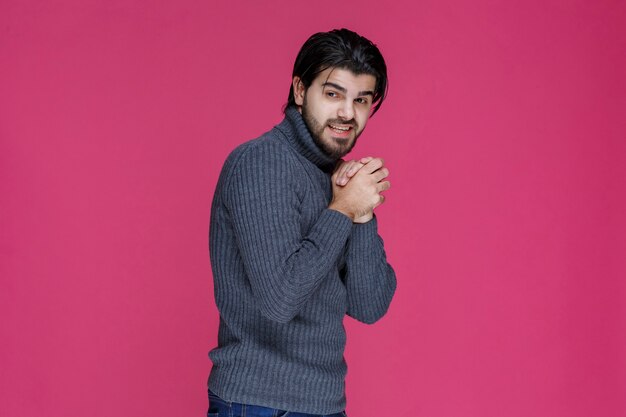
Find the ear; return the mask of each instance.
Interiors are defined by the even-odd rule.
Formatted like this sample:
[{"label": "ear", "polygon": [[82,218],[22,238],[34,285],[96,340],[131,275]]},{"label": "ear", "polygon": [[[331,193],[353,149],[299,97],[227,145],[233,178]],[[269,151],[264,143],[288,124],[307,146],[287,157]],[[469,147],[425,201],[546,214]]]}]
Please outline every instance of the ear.
[{"label": "ear", "polygon": [[295,104],[299,106],[303,105],[305,89],[304,85],[299,76],[294,76],[292,82],[293,91]]}]

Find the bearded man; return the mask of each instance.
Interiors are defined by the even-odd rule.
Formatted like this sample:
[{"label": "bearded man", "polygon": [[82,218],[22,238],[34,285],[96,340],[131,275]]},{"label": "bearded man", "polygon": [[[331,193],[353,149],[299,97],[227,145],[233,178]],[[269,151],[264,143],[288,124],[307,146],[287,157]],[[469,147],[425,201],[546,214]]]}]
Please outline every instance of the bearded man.
[{"label": "bearded man", "polygon": [[346,416],[345,377],[347,368],[344,356],[346,337],[343,321],[345,314],[363,323],[373,324],[386,313],[396,289],[396,275],[387,261],[383,243],[378,233],[374,209],[384,202],[383,192],[389,188],[388,171],[382,159],[369,157],[354,161],[340,160],[352,149],[370,117],[380,108],[388,89],[386,64],[378,48],[369,40],[347,29],[314,34],[304,43],[295,62],[284,120],[267,133],[236,148],[228,157],[220,174],[212,205],[210,227],[210,252],[216,304],[220,314],[218,345],[208,353],[213,365],[209,378],[209,416],[284,416],[297,417]]}]

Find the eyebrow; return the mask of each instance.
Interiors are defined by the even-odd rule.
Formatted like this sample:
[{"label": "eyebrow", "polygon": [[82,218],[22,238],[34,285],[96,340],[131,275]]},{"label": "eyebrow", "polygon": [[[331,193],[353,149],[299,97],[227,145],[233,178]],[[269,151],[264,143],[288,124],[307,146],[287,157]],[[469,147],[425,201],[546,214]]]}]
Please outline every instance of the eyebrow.
[{"label": "eyebrow", "polygon": [[[330,82],[326,82],[322,84],[322,87],[330,86],[331,87],[338,90],[343,93],[347,93],[347,89],[337,84]],[[367,90],[365,91],[359,91],[357,95],[358,96],[363,96],[368,95],[372,96],[374,95],[373,91]]]}]

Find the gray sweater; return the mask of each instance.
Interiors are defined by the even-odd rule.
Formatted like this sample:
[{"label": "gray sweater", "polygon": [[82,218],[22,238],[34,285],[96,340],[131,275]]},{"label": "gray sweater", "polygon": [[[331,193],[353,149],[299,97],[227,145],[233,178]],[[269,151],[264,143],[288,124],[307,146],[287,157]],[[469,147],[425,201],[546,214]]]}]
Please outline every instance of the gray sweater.
[{"label": "gray sweater", "polygon": [[215,299],[220,315],[217,347],[208,352],[213,365],[208,382],[208,387],[224,400],[311,414],[330,414],[345,410],[345,378],[347,367],[343,356],[346,338],[343,320],[346,314],[364,323],[374,323],[387,312],[396,287],[395,273],[386,260],[382,239],[378,235],[376,218],[364,224],[354,224],[345,214],[327,208],[332,196],[330,177],[336,161],[325,155],[315,144],[299,112],[290,106],[282,123],[260,137],[239,146],[227,158],[218,181],[212,205],[209,238]]}]

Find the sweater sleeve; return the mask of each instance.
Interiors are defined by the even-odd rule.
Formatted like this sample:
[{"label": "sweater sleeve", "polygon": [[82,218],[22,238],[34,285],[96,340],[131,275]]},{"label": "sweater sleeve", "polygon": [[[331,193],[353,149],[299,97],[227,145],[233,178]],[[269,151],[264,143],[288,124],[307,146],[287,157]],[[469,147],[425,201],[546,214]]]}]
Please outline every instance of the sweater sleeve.
[{"label": "sweater sleeve", "polygon": [[251,288],[262,314],[274,321],[285,323],[294,318],[325,277],[337,263],[352,229],[352,223],[348,217],[336,211],[325,208],[307,232],[302,230],[298,189],[303,173],[296,170],[300,168],[283,149],[257,146],[246,151],[235,164],[225,191],[225,204],[231,218],[238,247]]},{"label": "sweater sleeve", "polygon": [[395,271],[387,261],[382,239],[377,232],[377,220],[375,215],[373,219],[363,224],[354,224],[348,243],[344,273],[344,281],[346,285],[348,296],[348,309],[347,314],[357,320],[367,324],[371,324],[382,318],[388,309],[397,286]]}]

